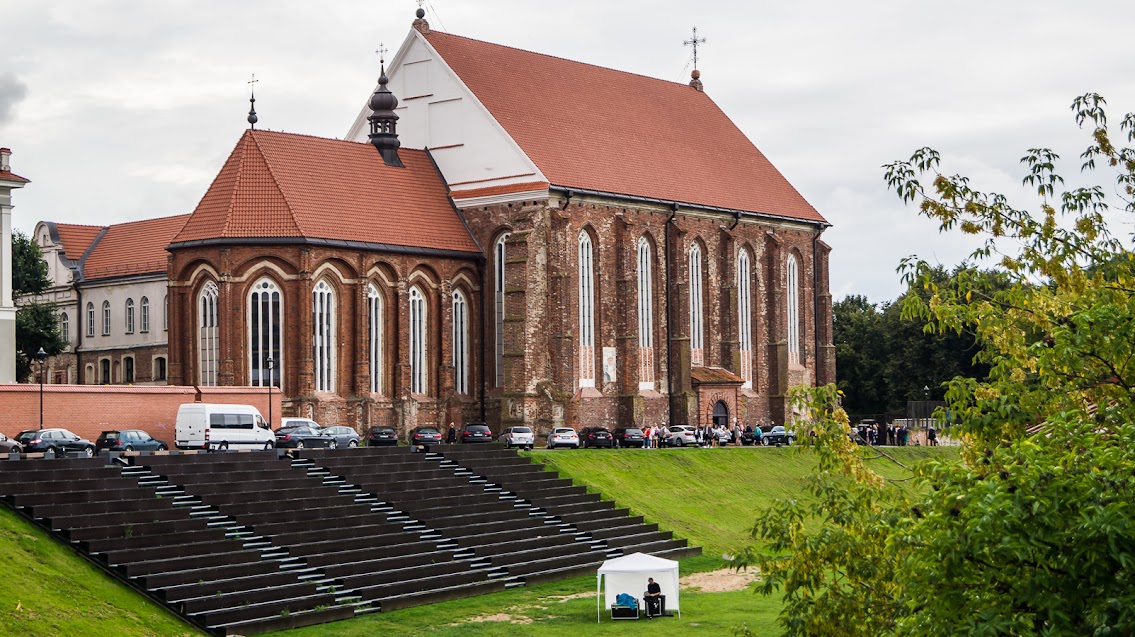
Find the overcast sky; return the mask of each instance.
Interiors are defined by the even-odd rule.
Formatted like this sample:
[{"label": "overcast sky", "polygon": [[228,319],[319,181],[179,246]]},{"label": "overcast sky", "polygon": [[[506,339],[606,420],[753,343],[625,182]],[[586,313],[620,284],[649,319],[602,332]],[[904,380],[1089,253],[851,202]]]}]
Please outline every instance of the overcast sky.
[{"label": "overcast sky", "polygon": [[[705,90],[833,226],[823,237],[832,245],[831,286],[835,298],[862,293],[875,302],[893,299],[902,287],[894,268],[911,253],[952,266],[973,246],[945,235],[885,189],[881,165],[929,144],[943,152],[947,171],[969,174],[981,188],[1003,192],[1029,203],[1017,161],[1030,146],[1048,146],[1062,155],[1066,173],[1075,174],[1088,139],[1073,123],[1068,107],[1074,97],[1090,90],[1106,96],[1114,117],[1135,109],[1135,3],[1128,0],[956,0],[950,3],[825,0],[782,2],[663,0],[427,0],[428,19],[434,29],[675,81],[688,81],[690,49],[682,45],[694,24],[708,41],[699,52]],[[34,181],[15,195],[15,226],[29,232],[40,219],[96,225],[191,212],[245,128],[249,75],[256,73],[260,128],[342,138],[375,85],[378,43],[397,49],[407,34],[417,4],[412,0],[224,0],[0,0],[4,22],[0,56],[0,145],[13,148],[13,171]],[[567,85],[561,98],[601,100],[603,95],[575,95]]]}]

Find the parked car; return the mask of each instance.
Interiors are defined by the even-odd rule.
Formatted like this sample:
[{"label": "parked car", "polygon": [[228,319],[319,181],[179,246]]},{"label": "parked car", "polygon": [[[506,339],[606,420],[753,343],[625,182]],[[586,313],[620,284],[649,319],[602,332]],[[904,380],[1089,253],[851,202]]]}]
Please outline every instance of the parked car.
[{"label": "parked car", "polygon": [[669,428],[669,434],[664,441],[665,445],[671,447],[680,447],[696,445],[695,427],[688,425],[674,425]]},{"label": "parked car", "polygon": [[597,448],[601,447],[614,448],[614,437],[605,427],[586,427],[579,432],[582,448]]},{"label": "parked car", "polygon": [[360,436],[353,428],[345,426],[330,426],[322,428],[322,435],[334,437],[338,447],[342,448],[347,447],[351,448],[359,446]]},{"label": "parked car", "polygon": [[642,429],[630,427],[621,427],[614,430],[613,435],[616,447],[637,447],[642,448],[645,444],[645,440]]},{"label": "parked car", "polygon": [[568,427],[556,427],[548,434],[547,441],[547,449],[553,449],[560,447],[569,447],[578,449],[580,445],[580,440],[578,435],[575,430]]},{"label": "parked car", "polygon": [[372,427],[368,433],[366,441],[367,446],[394,446],[398,444],[398,437],[396,431],[391,427],[381,426]]},{"label": "parked car", "polygon": [[167,445],[144,431],[131,429],[132,430],[110,430],[101,432],[95,443],[96,451],[158,451],[167,449]]},{"label": "parked car", "polygon": [[313,448],[337,448],[337,440],[332,436],[324,435],[321,429],[304,424],[295,424],[275,430],[275,443],[277,448],[289,448],[302,449],[306,447]]},{"label": "parked car", "polygon": [[411,444],[416,445],[438,445],[442,443],[444,438],[438,428],[430,426],[419,426],[411,430],[409,439]]},{"label": "parked car", "polygon": [[763,437],[763,433],[759,427],[755,427],[742,433],[741,439],[742,445],[747,446],[758,444],[761,444],[761,440]]},{"label": "parked car", "polygon": [[17,442],[8,438],[4,434],[0,434],[0,453],[22,453],[22,446]]},{"label": "parked car", "polygon": [[28,430],[20,432],[16,437],[16,441],[20,444],[25,453],[42,452],[60,457],[72,453],[80,453],[88,457],[92,457],[96,454],[95,444],[65,429],[56,428],[37,430]]},{"label": "parked car", "polygon": [[272,450],[276,439],[268,424],[256,407],[250,405],[228,404],[186,403],[179,407],[175,427],[175,444],[178,449],[195,449],[214,450],[245,449]]},{"label": "parked car", "polygon": [[786,430],[784,426],[774,426],[770,431],[762,436],[762,444],[777,446],[794,444],[795,439],[795,433]]},{"label": "parked car", "polygon": [[535,437],[532,428],[525,426],[513,426],[505,429],[499,438],[499,442],[505,443],[506,448],[510,448],[514,446],[525,448],[531,450],[534,446]]},{"label": "parked car", "polygon": [[493,441],[492,433],[488,426],[484,423],[468,423],[463,426],[460,436],[461,443],[488,443]]}]

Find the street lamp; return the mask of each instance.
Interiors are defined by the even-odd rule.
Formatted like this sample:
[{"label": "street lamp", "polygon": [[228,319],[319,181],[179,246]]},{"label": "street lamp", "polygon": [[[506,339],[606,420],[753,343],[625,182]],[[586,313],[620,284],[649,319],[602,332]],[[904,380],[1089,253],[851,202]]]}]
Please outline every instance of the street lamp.
[{"label": "street lamp", "polygon": [[40,403],[39,408],[39,429],[43,430],[43,409],[44,371],[47,354],[41,346],[35,356],[39,364]]},{"label": "street lamp", "polygon": [[274,360],[270,354],[266,360],[267,367],[269,372],[268,376],[269,376],[269,427],[270,431],[274,427],[273,416],[273,399],[274,377],[273,378]]},{"label": "street lamp", "polygon": [[930,389],[929,387],[924,385],[923,389],[925,401],[929,401],[929,397]]}]

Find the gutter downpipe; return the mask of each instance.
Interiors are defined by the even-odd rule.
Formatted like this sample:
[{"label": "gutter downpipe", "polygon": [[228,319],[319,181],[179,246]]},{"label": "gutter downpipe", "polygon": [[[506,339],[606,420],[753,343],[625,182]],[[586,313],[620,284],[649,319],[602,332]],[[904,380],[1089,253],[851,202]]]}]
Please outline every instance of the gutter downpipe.
[{"label": "gutter downpipe", "polygon": [[813,344],[814,351],[813,356],[815,368],[814,381],[816,387],[819,386],[819,321],[818,290],[820,277],[819,275],[817,246],[820,236],[827,227],[821,225],[816,228],[812,243],[813,271]]},{"label": "gutter downpipe", "polygon": [[76,282],[75,287],[76,291],[77,303],[76,321],[77,327],[75,352],[76,356],[76,384],[84,384],[84,370],[79,359],[79,353],[83,344],[85,309],[83,303],[82,287]]},{"label": "gutter downpipe", "polygon": [[[480,422],[486,422],[486,406],[488,382],[486,373],[487,361],[485,354],[486,323],[487,307],[482,306],[482,318],[479,322],[480,341],[481,349],[481,372],[482,376],[481,380],[480,401]],[[479,273],[482,289],[486,289],[487,259],[481,259],[478,265]],[[484,297],[482,294],[482,301]]]},{"label": "gutter downpipe", "polygon": [[670,237],[671,225],[679,208],[677,202],[671,202],[671,212],[664,227],[665,259],[664,257],[666,312],[667,394],[668,416],[668,427],[674,426],[674,405],[673,401],[674,387],[673,381],[672,338],[671,268],[670,264],[671,256]]}]

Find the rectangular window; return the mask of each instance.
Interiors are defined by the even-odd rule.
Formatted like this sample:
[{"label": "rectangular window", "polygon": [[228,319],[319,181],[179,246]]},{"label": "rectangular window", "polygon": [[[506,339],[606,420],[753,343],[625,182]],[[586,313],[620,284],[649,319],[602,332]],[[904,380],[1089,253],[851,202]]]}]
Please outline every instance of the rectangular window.
[{"label": "rectangular window", "polygon": [[127,384],[133,384],[135,379],[134,361],[134,357],[124,357],[123,362],[124,377],[123,382]]}]

